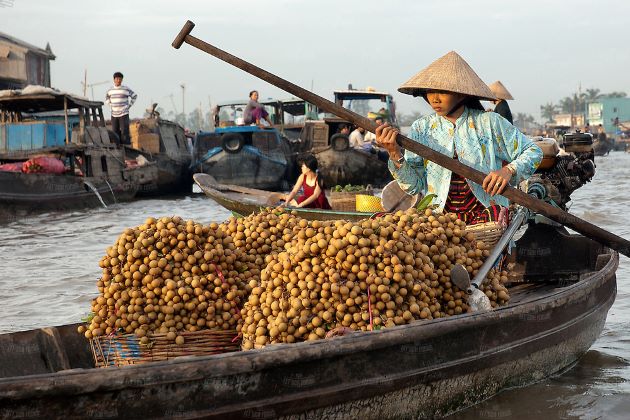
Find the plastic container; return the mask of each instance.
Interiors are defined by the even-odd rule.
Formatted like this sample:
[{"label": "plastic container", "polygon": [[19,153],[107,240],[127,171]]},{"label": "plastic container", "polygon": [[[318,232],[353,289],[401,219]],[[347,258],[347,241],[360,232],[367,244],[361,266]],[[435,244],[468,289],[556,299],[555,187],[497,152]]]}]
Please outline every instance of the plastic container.
[{"label": "plastic container", "polygon": [[360,194],[356,194],[356,211],[361,212],[367,212],[371,213],[380,212],[384,211],[380,198],[376,196],[370,195]]}]

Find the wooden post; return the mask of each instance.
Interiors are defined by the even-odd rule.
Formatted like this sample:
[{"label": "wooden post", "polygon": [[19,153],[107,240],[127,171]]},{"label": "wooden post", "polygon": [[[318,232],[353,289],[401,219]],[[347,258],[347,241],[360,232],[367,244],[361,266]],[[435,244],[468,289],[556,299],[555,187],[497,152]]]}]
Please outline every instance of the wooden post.
[{"label": "wooden post", "polygon": [[71,137],[71,133],[69,133],[68,111],[67,102],[67,96],[64,95],[64,116],[65,136],[65,144],[69,144],[72,140],[68,138]]}]

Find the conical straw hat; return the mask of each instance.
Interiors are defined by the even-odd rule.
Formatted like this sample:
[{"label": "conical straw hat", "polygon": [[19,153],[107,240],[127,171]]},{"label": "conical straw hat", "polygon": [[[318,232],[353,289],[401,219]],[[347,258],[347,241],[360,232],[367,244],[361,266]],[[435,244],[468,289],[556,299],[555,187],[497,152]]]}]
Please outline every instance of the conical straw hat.
[{"label": "conical straw hat", "polygon": [[495,82],[489,85],[488,86],[492,92],[493,92],[497,99],[512,100],[514,99],[510,93],[500,81],[495,81]]},{"label": "conical straw hat", "polygon": [[428,90],[441,90],[465,94],[481,99],[493,100],[496,99],[492,92],[488,87],[471,68],[462,57],[455,52],[451,51],[428,66],[415,75],[405,83],[398,90],[399,92],[412,95],[425,93]]}]

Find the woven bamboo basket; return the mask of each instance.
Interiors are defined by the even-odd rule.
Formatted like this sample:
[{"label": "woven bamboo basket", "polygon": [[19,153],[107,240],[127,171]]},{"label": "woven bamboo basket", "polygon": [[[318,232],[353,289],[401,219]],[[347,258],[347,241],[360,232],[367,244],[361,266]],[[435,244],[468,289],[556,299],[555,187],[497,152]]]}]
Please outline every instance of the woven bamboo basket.
[{"label": "woven bamboo basket", "polygon": [[120,366],[167,360],[183,356],[202,356],[236,351],[240,350],[240,341],[235,330],[203,330],[194,332],[184,332],[178,333],[186,339],[184,345],[178,345],[166,338],[166,334],[161,333],[150,336],[151,340],[148,345],[141,345],[138,337],[134,334],[129,334],[97,337],[90,340],[90,344],[96,367]]},{"label": "woven bamboo basket", "polygon": [[471,232],[474,236],[476,241],[481,241],[485,243],[490,249],[494,248],[494,247],[501,237],[504,231],[502,225],[494,221],[489,222],[466,226],[466,232]]},{"label": "woven bamboo basket", "polygon": [[330,191],[330,199],[329,201],[333,210],[342,211],[356,211],[356,195],[372,195],[371,191],[343,192],[338,192]]}]

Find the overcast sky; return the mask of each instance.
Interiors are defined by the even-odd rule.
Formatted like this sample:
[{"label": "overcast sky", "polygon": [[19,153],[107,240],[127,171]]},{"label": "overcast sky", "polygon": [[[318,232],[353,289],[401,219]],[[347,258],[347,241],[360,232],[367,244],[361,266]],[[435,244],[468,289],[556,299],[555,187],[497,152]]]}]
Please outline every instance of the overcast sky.
[{"label": "overcast sky", "polygon": [[[182,82],[185,86],[185,108],[187,113],[201,104],[207,110],[209,102],[246,98],[249,90],[258,89],[262,98],[290,96],[278,89],[187,45],[178,50],[171,48],[171,42],[188,18],[197,24],[192,35],[330,99],[334,89],[344,88],[351,82],[355,88],[369,86],[394,93],[400,113],[429,112],[429,108],[418,99],[398,93],[396,89],[412,75],[449,51],[456,50],[487,84],[500,79],[516,99],[511,103],[512,113],[525,112],[540,120],[540,105],[569,96],[581,88],[599,88],[602,92],[623,91],[630,93],[630,0],[533,0],[521,1],[499,0],[229,0],[125,0],[94,1],[78,0],[13,0],[11,7],[0,7],[0,31],[42,48],[49,42],[57,58],[52,63],[52,83],[54,87],[80,94],[85,68],[89,85],[110,80],[114,70],[125,73],[125,83],[138,93],[138,102],[130,115],[137,118],[153,100],[166,110],[182,111]],[[103,99],[107,84],[94,85],[95,99]]]}]

